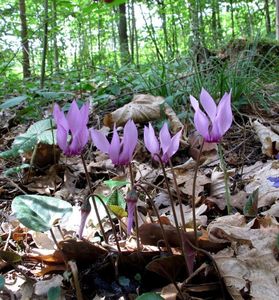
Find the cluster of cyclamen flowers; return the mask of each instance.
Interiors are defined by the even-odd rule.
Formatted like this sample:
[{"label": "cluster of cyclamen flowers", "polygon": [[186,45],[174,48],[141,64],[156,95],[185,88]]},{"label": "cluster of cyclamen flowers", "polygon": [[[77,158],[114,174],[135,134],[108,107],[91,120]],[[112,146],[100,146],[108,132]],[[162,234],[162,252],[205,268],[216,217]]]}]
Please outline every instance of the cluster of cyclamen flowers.
[{"label": "cluster of cyclamen flowers", "polygon": [[[84,147],[87,143],[90,135],[93,142],[97,149],[107,154],[114,165],[130,165],[138,140],[138,131],[136,126],[131,119],[125,125],[123,131],[123,137],[120,138],[115,124],[111,141],[109,142],[106,136],[101,132],[93,128],[88,129],[87,125],[89,118],[89,103],[84,104],[79,110],[77,103],[73,101],[66,116],[57,104],[55,104],[53,113],[54,119],[57,125],[57,143],[66,156],[71,156],[80,155]],[[206,90],[202,89],[200,96],[200,100],[203,110],[200,109],[199,102],[192,96],[190,96],[191,104],[195,111],[194,118],[194,122],[196,129],[203,137],[206,142],[213,143],[218,143],[232,124],[231,93],[225,93],[217,106],[215,102]],[[150,123],[144,127],[144,144],[154,160],[160,161],[164,164],[168,163],[171,157],[176,153],[179,148],[180,139],[182,134],[182,129],[172,137],[169,131],[167,123],[164,123],[159,134],[159,139],[156,137],[154,129]],[[130,233],[133,219],[133,213],[136,205],[135,201],[127,201],[128,219],[128,233]]]},{"label": "cluster of cyclamen flowers", "polygon": [[[84,104],[80,110],[75,100],[73,101],[66,116],[61,110],[59,106],[55,103],[53,113],[54,119],[57,125],[57,143],[66,156],[72,156],[81,154],[84,147],[87,143],[89,139],[89,131],[94,145],[101,151],[108,154],[114,165],[127,165],[131,162],[138,139],[138,133],[137,128],[133,121],[129,120],[124,127],[123,136],[121,140],[115,126],[114,127],[111,142],[109,142],[105,135],[99,131],[94,129],[88,129],[87,125],[89,117],[89,103]],[[231,97],[231,93],[225,93],[217,106],[212,98],[206,90],[202,89],[200,96],[200,102],[204,111],[200,109],[199,102],[192,96],[190,96],[191,104],[195,111],[194,122],[197,131],[202,135],[206,142],[213,143],[219,142],[232,123]],[[172,156],[178,151],[182,130],[177,133],[172,137],[171,136],[166,122],[162,127],[159,134],[159,139],[156,137],[154,129],[149,122],[149,126],[144,126],[144,142],[146,147],[151,154],[154,160],[157,160],[160,155],[162,162],[167,163]]]}]

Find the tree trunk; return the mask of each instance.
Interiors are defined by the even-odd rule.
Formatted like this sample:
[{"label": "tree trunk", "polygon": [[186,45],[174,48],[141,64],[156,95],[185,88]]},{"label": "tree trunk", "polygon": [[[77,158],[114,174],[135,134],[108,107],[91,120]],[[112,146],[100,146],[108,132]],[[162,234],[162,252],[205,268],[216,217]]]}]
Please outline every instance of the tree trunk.
[{"label": "tree trunk", "polygon": [[234,17],[234,13],[233,0],[230,0],[230,6],[231,18],[231,22],[232,36],[234,39],[235,34]]},{"label": "tree trunk", "polygon": [[213,38],[213,42],[215,46],[216,49],[218,45],[218,41],[217,24],[217,19],[216,4],[216,0],[212,0],[214,1],[211,1],[212,5],[212,28]]},{"label": "tree trunk", "polygon": [[53,0],[52,2],[52,6],[53,22],[53,39],[54,55],[54,59],[55,71],[58,72],[59,72],[59,54],[57,42],[57,33],[56,35],[57,29],[57,0]]},{"label": "tree trunk", "polygon": [[161,19],[162,23],[162,27],[164,35],[165,46],[166,52],[167,54],[171,54],[172,56],[172,51],[171,46],[169,42],[169,40],[167,28],[166,8],[166,6],[164,0],[157,0],[157,4],[159,8],[158,9],[159,15]]},{"label": "tree trunk", "polygon": [[22,53],[23,57],[22,61],[23,69],[23,78],[25,79],[30,77],[31,75],[29,52],[28,30],[27,23],[26,13],[26,9],[25,0],[19,0],[20,19],[21,21],[21,35]]},{"label": "tree trunk", "polygon": [[40,86],[42,90],[44,87],[45,78],[46,60],[47,53],[48,37],[48,0],[45,0],[44,3],[45,16],[44,17],[44,27],[43,46],[42,60],[41,67],[41,71]]},{"label": "tree trunk", "polygon": [[124,3],[119,5],[119,39],[120,45],[121,63],[122,65],[126,64],[130,62],[129,43],[128,39],[127,28],[126,8],[126,4]]},{"label": "tree trunk", "polygon": [[269,5],[269,1],[267,0],[265,0],[264,11],[265,9],[266,24],[266,28],[267,34],[270,34],[271,32],[271,22],[270,18]]},{"label": "tree trunk", "polygon": [[276,0],[276,38],[279,42],[279,0]]}]

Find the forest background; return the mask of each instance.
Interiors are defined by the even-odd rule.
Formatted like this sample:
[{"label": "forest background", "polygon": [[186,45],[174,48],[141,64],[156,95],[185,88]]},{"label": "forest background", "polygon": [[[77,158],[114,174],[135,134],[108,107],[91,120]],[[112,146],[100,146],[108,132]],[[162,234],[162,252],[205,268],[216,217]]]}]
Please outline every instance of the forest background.
[{"label": "forest background", "polygon": [[[105,105],[116,99],[115,106],[120,106],[130,100],[133,93],[146,92],[166,97],[168,103],[177,108],[187,100],[190,93],[197,94],[203,85],[215,95],[233,88],[234,103],[238,107],[247,102],[253,95],[253,101],[259,100],[261,104],[265,104],[265,87],[275,79],[278,65],[278,11],[278,1],[262,0],[252,1],[160,0],[130,1],[116,0],[99,1],[79,0],[46,0],[42,1],[19,0],[15,1],[0,1],[0,100],[11,100],[0,108],[10,107],[23,102],[46,104],[52,99],[68,96],[72,98],[85,91],[89,92],[96,103]],[[20,113],[25,118],[41,118],[42,111],[37,106],[29,106]]]}]

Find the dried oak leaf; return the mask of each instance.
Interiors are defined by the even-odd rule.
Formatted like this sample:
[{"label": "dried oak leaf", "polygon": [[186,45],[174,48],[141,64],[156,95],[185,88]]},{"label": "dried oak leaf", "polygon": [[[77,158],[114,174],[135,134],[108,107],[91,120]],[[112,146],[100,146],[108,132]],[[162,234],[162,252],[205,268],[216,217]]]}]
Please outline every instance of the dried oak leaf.
[{"label": "dried oak leaf", "polygon": [[208,225],[209,238],[222,241],[226,240],[234,242],[234,247],[225,249],[213,255],[222,276],[233,299],[253,299],[258,300],[263,299],[268,300],[279,299],[279,288],[278,284],[279,272],[279,264],[274,255],[274,250],[276,243],[276,239],[279,232],[279,224],[275,221],[269,227],[252,228],[253,222],[246,224],[244,216],[238,214],[222,217],[217,219]]},{"label": "dried oak leaf", "polygon": [[171,131],[176,132],[182,128],[183,128],[183,124],[179,120],[177,116],[170,106],[165,103],[165,99],[163,97],[146,94],[138,94],[133,97],[132,101],[120,108],[111,113],[105,115],[103,122],[105,126],[111,127],[115,124],[118,126],[123,126],[130,118],[136,123],[145,123],[154,120],[159,120],[162,116],[162,110],[168,118],[170,122]]}]

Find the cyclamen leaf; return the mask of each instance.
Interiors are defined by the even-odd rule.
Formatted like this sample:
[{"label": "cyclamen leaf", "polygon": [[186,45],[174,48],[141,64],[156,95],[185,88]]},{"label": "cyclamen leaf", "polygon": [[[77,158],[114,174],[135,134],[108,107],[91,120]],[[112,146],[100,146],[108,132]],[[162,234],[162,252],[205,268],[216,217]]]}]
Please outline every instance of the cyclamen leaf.
[{"label": "cyclamen leaf", "polygon": [[154,292],[148,292],[150,293],[145,293],[136,298],[136,300],[160,300],[165,299],[158,294]]},{"label": "cyclamen leaf", "polygon": [[66,215],[72,213],[72,208],[71,204],[63,200],[57,198],[45,196],[33,195],[22,195],[14,198],[12,205],[12,210],[15,214],[18,220],[25,226],[35,231],[40,232],[44,232],[48,230],[53,226],[54,222]]}]

